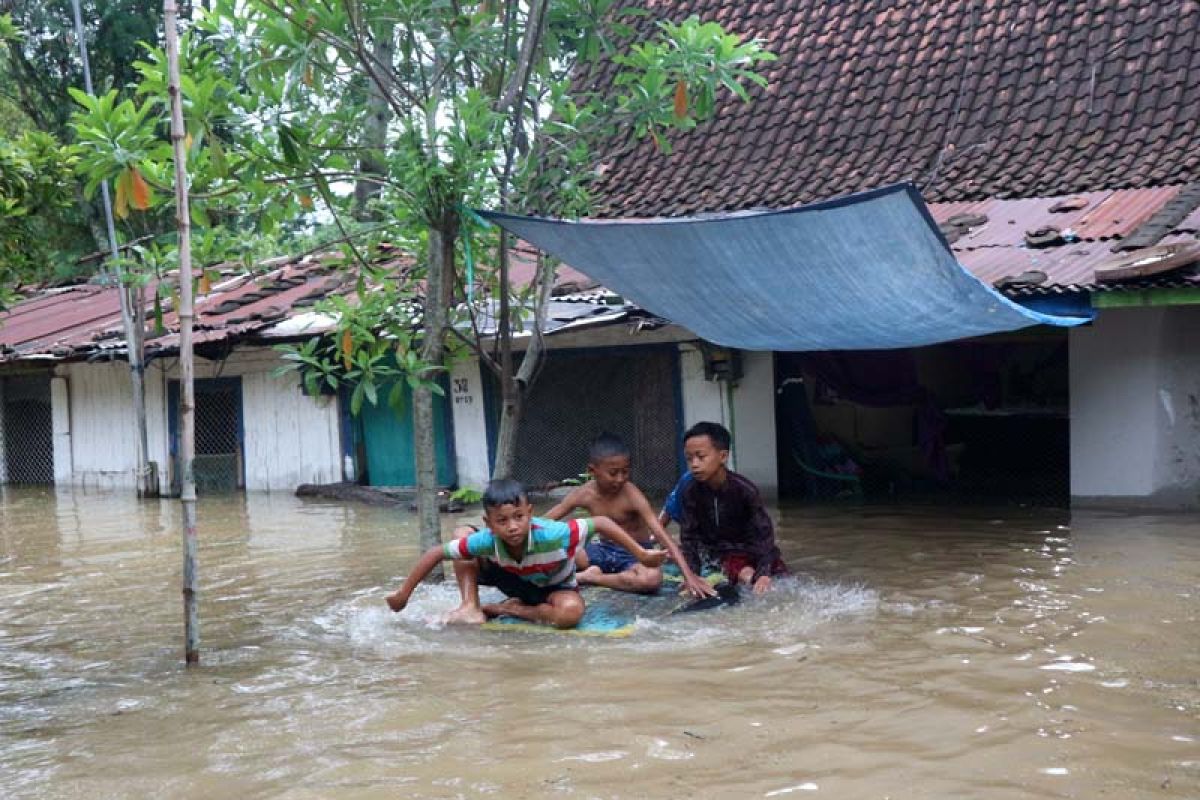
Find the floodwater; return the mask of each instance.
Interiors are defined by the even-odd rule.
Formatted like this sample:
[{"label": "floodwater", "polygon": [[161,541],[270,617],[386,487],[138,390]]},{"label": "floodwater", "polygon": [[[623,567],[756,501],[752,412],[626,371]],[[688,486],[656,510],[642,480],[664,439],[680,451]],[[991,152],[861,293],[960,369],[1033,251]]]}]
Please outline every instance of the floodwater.
[{"label": "floodwater", "polygon": [[417,554],[411,516],[401,511],[303,501],[279,495],[203,499],[200,508],[203,666],[183,668],[178,505],[109,495],[0,490],[0,794],[7,798],[538,798],[826,797],[831,798],[1200,798],[1200,528],[1197,517],[1059,511],[783,508],[780,539],[797,577],[763,599],[708,613],[642,620],[634,636],[623,640],[440,628],[435,620],[456,601],[449,587],[421,587],[410,610],[392,616],[382,600]]}]

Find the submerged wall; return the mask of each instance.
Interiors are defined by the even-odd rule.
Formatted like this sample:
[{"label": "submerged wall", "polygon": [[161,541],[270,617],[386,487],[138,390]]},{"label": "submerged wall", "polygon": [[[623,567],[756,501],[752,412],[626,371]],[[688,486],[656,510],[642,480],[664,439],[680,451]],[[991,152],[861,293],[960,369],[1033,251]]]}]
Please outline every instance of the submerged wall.
[{"label": "submerged wall", "polygon": [[[775,433],[774,361],[771,353],[743,352],[743,378],[731,390],[726,383],[705,379],[702,354],[693,344],[680,344],[679,383],[682,405],[681,429],[703,420],[719,422],[732,430],[734,438],[731,466],[754,481],[766,495],[773,496],[779,491]],[[454,426],[456,464],[460,485],[482,487],[490,477],[488,438],[482,389],[483,381],[478,360],[473,357],[454,364],[450,370],[451,398]],[[673,446],[680,449],[682,444],[676,441]]]},{"label": "submerged wall", "polygon": [[[137,434],[129,369],[126,362],[66,363],[56,368],[56,374],[64,387],[62,394],[51,394],[54,407],[57,481],[95,489],[136,488]],[[165,402],[160,371],[150,367],[146,373],[147,432],[151,459],[159,461],[160,473],[165,464],[166,438]],[[68,457],[65,473],[59,456],[65,439]],[[63,431],[59,421],[66,421],[67,431]]]},{"label": "submerged wall", "polygon": [[[267,348],[247,348],[220,362],[196,359],[196,378],[241,377],[242,447],[246,490],[256,491],[293,491],[300,483],[330,483],[342,479],[340,413],[336,396],[307,397],[301,393],[296,376],[273,377],[272,372],[281,364],[277,353]],[[55,371],[62,382],[52,395],[55,424],[55,458],[59,481],[90,488],[111,489],[136,487],[136,431],[128,366],[123,362],[65,364]],[[177,359],[159,359],[146,366],[147,429],[150,459],[158,463],[160,490],[166,493],[170,489],[168,383],[179,378]]]},{"label": "submerged wall", "polygon": [[1091,325],[1070,331],[1071,491],[1077,501],[1123,505],[1186,508],[1200,507],[1200,347],[1200,307],[1182,306],[1162,308],[1105,309]]}]

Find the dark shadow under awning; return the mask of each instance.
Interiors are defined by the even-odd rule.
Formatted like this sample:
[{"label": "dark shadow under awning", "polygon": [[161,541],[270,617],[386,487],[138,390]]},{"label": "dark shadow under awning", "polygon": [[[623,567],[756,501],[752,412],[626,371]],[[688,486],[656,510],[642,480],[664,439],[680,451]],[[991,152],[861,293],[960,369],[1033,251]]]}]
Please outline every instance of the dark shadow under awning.
[{"label": "dark shadow under awning", "polygon": [[607,286],[644,309],[684,326],[713,343],[745,349],[791,351],[881,349],[918,346],[1046,324],[1064,326],[1082,324],[1087,318],[1047,315],[1017,305],[976,278],[957,262],[913,186],[901,184],[785,211],[642,221],[562,221],[481,211],[483,216]]}]

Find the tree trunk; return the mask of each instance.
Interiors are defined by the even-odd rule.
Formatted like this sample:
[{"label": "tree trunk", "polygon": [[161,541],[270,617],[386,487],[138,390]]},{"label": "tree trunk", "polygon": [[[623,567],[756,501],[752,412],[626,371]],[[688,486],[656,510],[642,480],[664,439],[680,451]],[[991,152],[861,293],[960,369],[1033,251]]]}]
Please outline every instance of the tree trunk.
[{"label": "tree trunk", "polygon": [[179,304],[178,315],[180,327],[180,448],[181,498],[183,525],[183,594],[185,614],[185,662],[189,665],[199,664],[199,634],[197,562],[196,495],[193,469],[195,453],[194,424],[194,363],[192,343],[193,302],[190,242],[190,218],[188,206],[185,136],[180,89],[176,0],[164,0],[165,43],[168,62],[168,90],[171,113],[171,137],[174,155],[174,171],[179,257]]},{"label": "tree trunk", "polygon": [[379,19],[372,25],[373,49],[377,78],[368,81],[368,93],[367,114],[363,124],[361,144],[363,152],[359,162],[359,173],[367,178],[359,178],[355,186],[354,216],[359,222],[380,218],[379,212],[368,207],[370,202],[381,193],[381,186],[377,181],[369,180],[371,176],[383,176],[387,169],[384,150],[387,142],[387,128],[392,115],[387,95],[391,90],[391,72],[380,69],[380,65],[391,65],[395,56],[394,23],[386,19]]},{"label": "tree trunk", "polygon": [[[512,344],[510,335],[504,335],[509,327],[501,322],[501,371],[502,403],[497,439],[493,478],[511,478],[515,463],[515,450],[525,399],[536,377],[545,349],[542,335],[554,280],[554,263],[543,255],[539,255],[534,323],[534,332],[519,369],[514,376],[512,365]],[[507,240],[503,240],[500,261],[502,287],[507,286]]]},{"label": "tree trunk", "polygon": [[[454,246],[458,223],[456,210],[442,213],[439,224],[428,227],[427,271],[424,310],[424,334],[421,357],[426,364],[441,366],[444,359],[444,341],[454,273]],[[426,385],[422,385],[413,391],[414,445],[417,485],[417,500],[421,548],[425,550],[441,543],[441,528],[438,497],[436,432],[434,422],[434,392]],[[440,581],[443,576],[440,566],[430,578]]]}]

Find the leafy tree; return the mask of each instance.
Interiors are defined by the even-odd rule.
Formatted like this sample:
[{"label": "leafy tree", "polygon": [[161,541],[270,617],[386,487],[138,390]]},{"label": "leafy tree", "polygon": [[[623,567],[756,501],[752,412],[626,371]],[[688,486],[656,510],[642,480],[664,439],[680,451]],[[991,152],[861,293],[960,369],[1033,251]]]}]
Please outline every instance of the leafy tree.
[{"label": "leafy tree", "polygon": [[[63,143],[70,141],[71,89],[84,86],[70,0],[0,0],[0,134],[16,140],[24,132],[39,131]],[[133,66],[145,43],[158,41],[162,6],[157,0],[83,0],[82,16],[91,51],[91,66],[101,86],[125,86],[136,78]],[[66,182],[70,203],[55,203],[51,212],[46,207],[29,208],[24,216],[28,225],[52,233],[20,268],[25,280],[50,281],[69,279],[92,268],[100,262],[80,264],[81,256],[108,248],[97,204],[86,201],[73,182]],[[139,221],[131,225],[133,237],[146,233]]]},{"label": "leafy tree", "polygon": [[[0,53],[0,119],[6,109],[30,128],[46,133],[65,143],[71,140],[69,121],[73,106],[68,92],[84,86],[71,0],[0,0],[0,10],[5,20],[0,29],[5,44]],[[133,66],[145,44],[160,40],[161,3],[156,0],[83,0],[81,14],[90,48],[91,69],[99,87],[125,87],[137,78]],[[108,248],[98,203],[86,201],[76,186],[73,206],[63,206],[46,224],[58,232],[53,246],[57,258],[35,276],[42,281],[67,278],[92,267],[77,262],[85,254]],[[130,224],[130,236],[144,235],[147,231],[139,220]]]},{"label": "leafy tree", "polygon": [[12,298],[13,292],[23,284],[37,281],[45,277],[47,265],[58,265],[60,270],[71,270],[72,263],[62,261],[60,222],[73,205],[74,157],[47,133],[27,132],[16,139],[0,138],[0,308]]},{"label": "leafy tree", "polygon": [[[65,138],[72,109],[68,90],[83,86],[82,70],[74,28],[71,0],[0,0],[0,13],[8,15],[12,27],[20,33],[19,40],[4,51],[3,94],[12,98],[40,130]],[[91,48],[90,62],[98,90],[129,85],[137,79],[133,66],[142,53],[143,43],[157,44],[161,37],[162,4],[156,0],[83,0],[81,14]]]},{"label": "leafy tree", "polygon": [[[461,347],[472,347],[505,385],[505,436],[515,441],[521,383],[512,368],[511,333],[545,304],[554,268],[543,264],[533,287],[515,293],[508,276],[508,238],[493,231],[464,238],[465,208],[482,205],[570,216],[586,211],[593,144],[625,129],[669,147],[668,131],[689,129],[711,114],[720,90],[748,97],[746,84],[763,83],[753,68],[772,57],[759,46],[697,19],[660,23],[640,42],[632,27],[616,21],[614,0],[481,0],[321,0],[295,4],[280,0],[215,0],[184,42],[184,86],[196,227],[208,228],[211,245],[203,264],[219,258],[238,230],[296,231],[309,224],[323,227],[359,280],[355,303],[339,303],[340,327],[334,339],[297,348],[290,357],[310,381],[353,384],[357,403],[379,401],[381,383],[402,375],[412,385],[421,532],[425,545],[439,538],[432,415],[437,372]],[[87,103],[75,122],[90,183],[106,178],[127,181],[129,195],[153,214],[168,174],[163,125],[162,58],[155,52],[139,65],[138,96]],[[608,61],[615,76],[608,93],[571,82],[580,64]],[[414,253],[415,261],[398,274],[385,274],[374,265],[395,245]],[[501,346],[493,352],[472,333],[486,314],[499,319]],[[461,255],[474,238],[477,273],[468,281]]]}]

